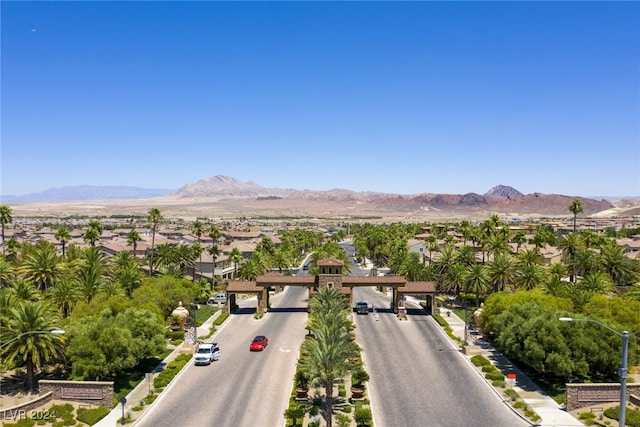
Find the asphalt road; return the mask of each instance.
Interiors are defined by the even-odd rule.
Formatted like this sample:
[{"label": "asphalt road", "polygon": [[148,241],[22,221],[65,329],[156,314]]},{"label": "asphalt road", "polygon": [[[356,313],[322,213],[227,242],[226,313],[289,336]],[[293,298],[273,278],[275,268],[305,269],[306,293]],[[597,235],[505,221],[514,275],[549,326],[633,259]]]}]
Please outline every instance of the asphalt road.
[{"label": "asphalt road", "polygon": [[[283,413],[287,406],[292,387],[292,382],[300,346],[304,338],[307,301],[307,292],[305,288],[289,287],[281,294],[271,298],[272,311],[259,320],[252,319],[255,309],[255,299],[237,314],[232,315],[214,337],[214,341],[219,343],[221,348],[221,359],[207,366],[188,366],[182,374],[160,397],[135,427],[182,426],[190,427],[223,426],[246,427],[275,427],[284,425]],[[249,352],[249,343],[255,335],[266,335],[269,339],[269,344],[264,352]]]},{"label": "asphalt road", "polygon": [[497,395],[442,331],[433,318],[416,309],[411,311],[407,321],[401,321],[388,309],[390,300],[370,287],[354,289],[354,300],[366,300],[375,307],[377,312],[366,315],[355,315],[357,341],[362,347],[365,366],[371,377],[369,391],[375,425],[399,427],[420,426],[455,427],[465,426],[484,427],[513,427],[530,425],[513,413],[510,408],[499,399]]}]

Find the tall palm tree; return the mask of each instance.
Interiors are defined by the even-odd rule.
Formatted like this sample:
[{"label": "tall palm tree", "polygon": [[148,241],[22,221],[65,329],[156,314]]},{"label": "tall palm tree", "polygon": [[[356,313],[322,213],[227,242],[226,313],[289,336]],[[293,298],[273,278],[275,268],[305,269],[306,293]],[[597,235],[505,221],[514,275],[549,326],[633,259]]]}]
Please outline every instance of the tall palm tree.
[{"label": "tall palm tree", "polygon": [[131,229],[127,235],[127,244],[131,245],[133,246],[133,250],[134,258],[136,253],[137,247],[137,242],[141,241],[141,237],[138,232],[134,229]]},{"label": "tall palm tree", "polygon": [[99,288],[105,281],[110,280],[111,268],[111,259],[96,247],[91,247],[83,249],[82,251],[75,270],[75,276],[83,292],[87,302],[91,300]]},{"label": "tall palm tree", "polygon": [[[194,244],[194,250],[199,257],[199,271],[202,272],[202,253],[204,250],[200,244],[202,235],[204,234],[204,224],[200,221],[196,220],[193,224],[192,229],[193,234],[197,237],[197,248]],[[195,263],[194,268],[193,277],[195,281]]]},{"label": "tall palm tree", "polygon": [[57,314],[47,303],[40,301],[23,301],[10,310],[9,327],[5,338],[6,342],[13,340],[2,349],[2,358],[4,362],[11,363],[21,360],[26,365],[27,375],[27,386],[35,391],[35,370],[50,361],[64,356],[64,336],[44,333],[31,333],[35,331],[50,331],[59,329],[60,320]]},{"label": "tall palm tree", "polygon": [[1,233],[3,250],[3,254],[5,254],[5,225],[11,223],[13,219],[12,216],[12,210],[9,206],[3,205],[0,208],[0,229]]},{"label": "tall palm tree", "polygon": [[[309,303],[310,309],[310,318],[309,327],[315,338],[304,341],[301,352],[305,356],[300,359],[301,367],[311,380],[325,389],[326,409],[326,422],[328,427],[332,427],[332,411],[333,385],[336,380],[345,376],[353,367],[348,361],[350,357],[359,355],[359,349],[352,338],[352,324],[348,319],[348,304],[343,296],[335,288],[320,288]],[[320,301],[313,301],[316,297]]]},{"label": "tall palm tree", "polygon": [[69,231],[67,228],[63,227],[59,227],[56,231],[55,235],[55,239],[61,243],[62,250],[62,254],[63,258],[65,256],[66,244],[68,242],[71,240],[71,236]]},{"label": "tall palm tree", "polygon": [[562,252],[565,263],[569,266],[570,272],[570,282],[576,282],[576,266],[575,259],[578,252],[584,248],[584,244],[580,235],[576,233],[571,233],[565,236],[564,236],[558,241],[557,246]]},{"label": "tall palm tree", "polygon": [[234,263],[234,279],[237,275],[239,262],[240,263],[243,259],[243,257],[241,253],[237,247],[234,247],[230,252],[229,256],[229,260]]},{"label": "tall palm tree", "polygon": [[576,222],[577,216],[578,214],[583,212],[583,203],[582,201],[578,199],[574,199],[571,204],[568,208],[569,210],[573,215],[573,231],[575,234],[576,230]]},{"label": "tall palm tree", "polygon": [[465,288],[466,292],[475,294],[476,298],[476,306],[480,306],[480,298],[488,293],[489,277],[486,266],[482,264],[474,264],[467,269],[464,278]]},{"label": "tall palm tree", "polygon": [[147,219],[152,222],[152,243],[150,261],[149,276],[153,276],[154,260],[155,240],[155,236],[157,229],[158,224],[163,218],[161,211],[157,208],[151,208],[148,213]]},{"label": "tall palm tree", "polygon": [[221,252],[216,244],[212,244],[212,246],[207,249],[209,253],[212,258],[212,280],[215,280],[215,275],[216,261]]}]

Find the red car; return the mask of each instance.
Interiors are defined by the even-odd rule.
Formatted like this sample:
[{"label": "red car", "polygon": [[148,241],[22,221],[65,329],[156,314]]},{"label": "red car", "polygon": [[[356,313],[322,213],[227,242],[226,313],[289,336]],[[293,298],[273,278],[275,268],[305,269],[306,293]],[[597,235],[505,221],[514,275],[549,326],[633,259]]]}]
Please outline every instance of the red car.
[{"label": "red car", "polygon": [[264,336],[255,336],[250,345],[250,351],[263,351],[268,344],[268,338]]}]

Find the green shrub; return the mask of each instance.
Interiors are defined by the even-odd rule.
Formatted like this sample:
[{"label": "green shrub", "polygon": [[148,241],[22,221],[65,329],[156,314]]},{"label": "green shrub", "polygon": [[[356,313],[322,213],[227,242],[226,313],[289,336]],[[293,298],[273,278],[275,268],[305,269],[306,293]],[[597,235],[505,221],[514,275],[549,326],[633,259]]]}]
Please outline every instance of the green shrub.
[{"label": "green shrub", "polygon": [[512,401],[514,401],[518,399],[519,398],[519,394],[514,390],[510,388],[504,391],[504,394],[511,398]]},{"label": "green shrub", "polygon": [[312,401],[312,404],[315,406],[321,406],[322,402],[322,398],[320,397],[314,397]]},{"label": "green shrub", "polygon": [[434,318],[441,327],[445,327],[449,325],[448,324],[444,319],[442,316],[438,315],[433,315]]},{"label": "green shrub", "polygon": [[335,418],[337,423],[339,427],[348,427],[351,425],[351,421],[350,417],[344,414],[336,414]]},{"label": "green shrub", "polygon": [[481,369],[482,371],[486,373],[493,372],[497,371],[497,369],[494,365],[490,364],[488,365],[483,365]]},{"label": "green shrub", "polygon": [[309,411],[312,416],[318,415],[319,411],[319,407],[313,404]]},{"label": "green shrub", "polygon": [[[627,407],[626,412],[625,425],[632,427],[640,427],[640,411],[632,409]],[[604,415],[609,418],[613,419],[618,420],[619,416],[619,406],[615,406],[617,407],[608,408],[604,411]]]},{"label": "green shrub", "polygon": [[491,382],[492,386],[496,387],[497,388],[504,388],[506,387],[506,383],[503,381],[499,380],[495,380]]},{"label": "green shrub", "polygon": [[491,362],[483,356],[481,355],[473,355],[470,360],[476,366],[480,366],[491,365]]},{"label": "green shrub", "polygon": [[35,425],[35,421],[30,418],[24,418],[19,420],[15,423],[4,423],[4,427],[32,427]]},{"label": "green shrub", "polygon": [[593,420],[596,418],[596,414],[592,412],[582,412],[578,414],[580,420]]},{"label": "green shrub", "polygon": [[340,383],[338,386],[338,396],[341,397],[345,397],[346,395],[346,387],[344,383]]},{"label": "green shrub", "polygon": [[505,377],[501,372],[497,371],[493,372],[490,372],[486,373],[485,377],[489,380],[494,381],[504,381]]},{"label": "green shrub", "polygon": [[539,420],[540,418],[536,412],[530,409],[526,409],[528,410],[525,410],[525,416],[534,422]]},{"label": "green shrub", "polygon": [[231,314],[228,312],[222,312],[213,322],[213,324],[217,326],[221,325],[229,316]]},{"label": "green shrub", "polygon": [[350,413],[352,412],[352,408],[351,405],[347,405],[349,404],[345,405],[344,406],[342,410],[344,413]]},{"label": "green shrub", "polygon": [[184,340],[184,338],[185,332],[182,330],[178,330],[174,331],[169,329],[166,329],[165,335],[171,340]]},{"label": "green shrub", "polygon": [[525,402],[520,400],[520,401],[515,402],[513,405],[514,408],[519,409],[523,409],[527,406]]},{"label": "green shrub", "polygon": [[372,413],[370,408],[359,405],[357,405],[354,414],[354,419],[358,426],[365,426],[369,425],[370,421],[372,421]]},{"label": "green shrub", "polygon": [[109,409],[103,406],[95,408],[77,408],[77,420],[90,425],[94,425],[100,420],[106,416],[110,411]]}]

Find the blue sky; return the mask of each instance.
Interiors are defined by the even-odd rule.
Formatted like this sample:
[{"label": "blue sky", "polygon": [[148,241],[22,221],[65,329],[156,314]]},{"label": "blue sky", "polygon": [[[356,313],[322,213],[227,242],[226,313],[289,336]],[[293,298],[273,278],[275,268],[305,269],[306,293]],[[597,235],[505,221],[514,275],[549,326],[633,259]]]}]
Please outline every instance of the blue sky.
[{"label": "blue sky", "polygon": [[336,188],[406,194],[423,193],[484,193],[497,184],[509,185],[526,194],[536,192],[577,196],[640,196],[640,2],[67,2],[1,2],[1,150],[0,195],[20,195],[57,187],[81,185],[116,185],[174,189],[206,177],[225,175],[267,187],[325,190]]}]

